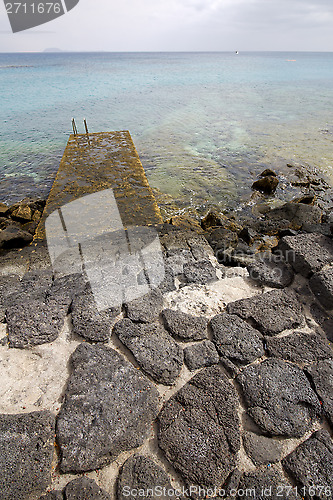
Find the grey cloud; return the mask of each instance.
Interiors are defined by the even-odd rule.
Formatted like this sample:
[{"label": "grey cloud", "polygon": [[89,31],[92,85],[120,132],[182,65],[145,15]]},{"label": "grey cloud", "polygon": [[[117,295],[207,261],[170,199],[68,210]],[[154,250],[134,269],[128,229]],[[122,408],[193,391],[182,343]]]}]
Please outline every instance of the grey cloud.
[{"label": "grey cloud", "polygon": [[310,25],[315,25],[328,23],[333,16],[333,4],[327,0],[320,0],[316,3],[311,0],[296,0],[292,1],[284,0],[276,0],[270,1],[256,0],[242,5],[240,9],[234,12],[234,21],[238,24],[251,28],[264,28],[279,27],[283,26],[286,29],[293,27],[307,27]]},{"label": "grey cloud", "polygon": [[[0,14],[1,45],[0,50],[40,50],[46,47],[56,46],[69,50],[169,51],[174,50],[233,50],[236,45],[239,50],[333,50],[332,26],[333,22],[333,0],[127,0],[115,3],[110,0],[99,0],[99,9],[93,8],[94,3],[89,0],[81,0],[78,7],[49,26],[56,33],[43,33],[33,30],[25,32],[27,36],[12,35],[7,32],[9,25],[7,18]],[[29,36],[35,33],[39,36]]]}]

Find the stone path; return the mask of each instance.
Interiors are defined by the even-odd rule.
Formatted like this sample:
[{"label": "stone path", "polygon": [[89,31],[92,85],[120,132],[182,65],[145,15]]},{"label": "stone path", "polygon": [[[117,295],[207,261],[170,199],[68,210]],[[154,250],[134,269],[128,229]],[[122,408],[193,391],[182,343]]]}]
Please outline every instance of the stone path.
[{"label": "stone path", "polygon": [[285,259],[281,264],[288,280],[273,280],[257,270],[255,281],[245,268],[227,268],[218,263],[205,238],[195,232],[165,224],[157,227],[162,245],[166,274],[164,281],[149,293],[119,307],[100,312],[95,308],[89,283],[81,274],[53,276],[45,247],[30,247],[1,259],[0,296],[0,363],[0,500],[111,499],[137,498],[139,491],[160,487],[163,491],[151,490],[148,498],[171,498],[167,490],[177,490],[173,498],[212,496],[219,498],[244,498],[244,490],[254,491],[257,498],[330,498],[333,491],[333,352],[327,323],[333,298],[332,272],[333,246],[331,238],[309,233],[283,237],[278,247]]}]

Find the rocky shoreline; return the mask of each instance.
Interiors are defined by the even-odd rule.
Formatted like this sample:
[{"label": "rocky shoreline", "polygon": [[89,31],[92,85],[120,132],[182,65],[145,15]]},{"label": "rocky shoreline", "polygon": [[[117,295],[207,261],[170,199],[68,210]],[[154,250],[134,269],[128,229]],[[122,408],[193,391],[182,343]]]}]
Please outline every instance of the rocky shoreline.
[{"label": "rocky shoreline", "polygon": [[31,243],[36,224],[42,214],[42,202],[27,199],[13,207],[0,206],[0,338],[0,374],[2,382],[0,401],[0,500],[83,499],[186,497],[330,499],[333,491],[333,236],[333,213],[332,190],[316,173],[291,166],[290,180],[299,190],[296,200],[279,200],[274,195],[279,180],[275,172],[267,171],[253,184],[254,195],[237,214],[225,214],[212,210],[198,221],[183,213],[156,227],[162,247],[165,271],[164,281],[144,296],[98,313],[89,284],[84,274],[61,275],[52,271],[46,245]]}]

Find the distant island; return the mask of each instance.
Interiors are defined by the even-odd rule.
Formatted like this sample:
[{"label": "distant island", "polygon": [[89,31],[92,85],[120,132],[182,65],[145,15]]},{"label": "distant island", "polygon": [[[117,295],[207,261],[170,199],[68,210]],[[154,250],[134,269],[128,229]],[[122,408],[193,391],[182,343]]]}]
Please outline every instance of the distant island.
[{"label": "distant island", "polygon": [[43,50],[44,54],[46,52],[65,52],[61,49],[57,48],[47,48]]}]

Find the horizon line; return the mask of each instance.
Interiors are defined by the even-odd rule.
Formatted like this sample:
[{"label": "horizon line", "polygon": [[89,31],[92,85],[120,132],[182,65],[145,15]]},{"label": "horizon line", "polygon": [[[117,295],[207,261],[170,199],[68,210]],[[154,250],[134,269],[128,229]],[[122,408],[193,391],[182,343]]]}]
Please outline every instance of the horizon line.
[{"label": "horizon line", "polygon": [[129,54],[136,53],[183,53],[234,53],[238,52],[238,54],[243,53],[270,53],[274,52],[295,53],[333,53],[333,50],[294,50],[290,49],[286,50],[280,50],[276,49],[270,50],[241,50],[237,49],[233,50],[167,50],[83,50],[43,49],[45,50],[33,51],[0,51],[0,54],[45,54],[78,53],[115,53],[113,54],[125,53]]}]

